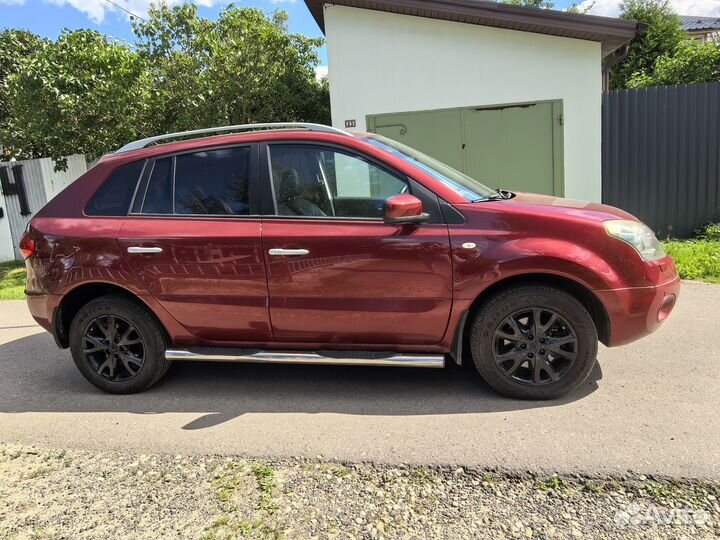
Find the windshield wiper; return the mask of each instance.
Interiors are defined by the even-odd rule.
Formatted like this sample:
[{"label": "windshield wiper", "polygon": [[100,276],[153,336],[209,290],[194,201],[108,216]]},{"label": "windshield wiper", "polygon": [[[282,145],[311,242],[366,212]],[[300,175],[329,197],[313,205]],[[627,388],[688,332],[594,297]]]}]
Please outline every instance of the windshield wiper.
[{"label": "windshield wiper", "polygon": [[509,199],[515,195],[512,192],[498,188],[495,190],[496,194],[481,198],[473,200],[472,203],[480,202],[493,201]]}]

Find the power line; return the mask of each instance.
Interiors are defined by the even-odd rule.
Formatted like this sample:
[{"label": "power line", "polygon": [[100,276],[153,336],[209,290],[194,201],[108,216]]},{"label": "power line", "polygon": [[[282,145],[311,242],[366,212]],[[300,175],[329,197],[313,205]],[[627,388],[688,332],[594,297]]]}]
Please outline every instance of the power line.
[{"label": "power line", "polygon": [[143,21],[145,21],[145,19],[130,11],[124,7],[116,3],[112,0],[103,0],[110,4],[130,15],[134,17]]}]

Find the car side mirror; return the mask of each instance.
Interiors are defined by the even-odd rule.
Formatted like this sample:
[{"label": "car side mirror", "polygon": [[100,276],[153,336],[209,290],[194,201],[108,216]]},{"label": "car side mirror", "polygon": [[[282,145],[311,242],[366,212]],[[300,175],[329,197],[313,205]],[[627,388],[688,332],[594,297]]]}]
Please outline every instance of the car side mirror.
[{"label": "car side mirror", "polygon": [[387,224],[416,224],[426,222],[430,219],[429,214],[423,212],[422,201],[413,195],[407,194],[400,194],[391,197],[386,200],[384,206],[383,220]]}]

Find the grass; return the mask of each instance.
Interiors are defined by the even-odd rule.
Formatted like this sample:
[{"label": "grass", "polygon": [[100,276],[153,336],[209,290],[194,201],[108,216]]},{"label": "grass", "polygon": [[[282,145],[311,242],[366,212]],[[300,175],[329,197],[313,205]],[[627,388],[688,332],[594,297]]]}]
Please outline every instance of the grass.
[{"label": "grass", "polygon": [[693,279],[716,283],[720,283],[720,224],[713,224],[706,227],[698,233],[697,238],[682,241],[676,240],[667,240],[662,243],[665,250],[674,259],[678,272],[683,279]]},{"label": "grass", "polygon": [[8,262],[0,263],[0,300],[5,300],[24,299],[24,290],[26,277],[25,262],[14,261]]}]

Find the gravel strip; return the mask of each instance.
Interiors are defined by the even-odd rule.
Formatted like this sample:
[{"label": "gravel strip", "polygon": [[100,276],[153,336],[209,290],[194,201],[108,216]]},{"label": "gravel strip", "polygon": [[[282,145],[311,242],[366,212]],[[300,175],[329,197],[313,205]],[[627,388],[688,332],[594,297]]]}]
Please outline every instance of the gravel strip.
[{"label": "gravel strip", "polygon": [[720,538],[720,485],[688,480],[655,479],[632,475],[622,478],[567,478],[504,474],[459,469],[399,467],[324,462],[320,455],[317,460],[274,461],[205,456],[134,455],[110,453],[69,452],[0,444],[0,539],[204,539],[402,539],[519,538]]}]

